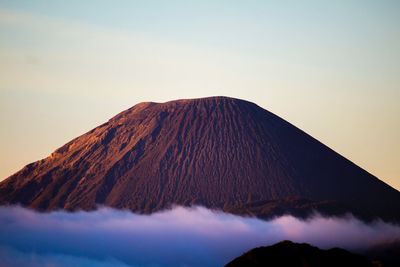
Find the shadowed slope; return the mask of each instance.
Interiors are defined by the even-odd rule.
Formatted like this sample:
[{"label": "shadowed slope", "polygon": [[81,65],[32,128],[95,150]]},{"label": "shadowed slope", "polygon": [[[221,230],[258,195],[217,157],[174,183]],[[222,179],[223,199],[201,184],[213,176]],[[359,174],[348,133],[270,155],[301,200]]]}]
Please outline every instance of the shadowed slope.
[{"label": "shadowed slope", "polygon": [[351,253],[345,250],[337,248],[326,250],[322,250],[307,244],[299,244],[288,241],[283,241],[272,246],[255,248],[230,262],[224,267],[255,267],[278,266],[303,267],[318,267],[322,266],[329,267],[345,266],[360,267],[382,266],[378,263],[374,263],[370,262],[363,256]]},{"label": "shadowed slope", "polygon": [[400,220],[400,193],[344,158],[292,125],[271,113],[250,102],[224,97],[212,97],[200,99],[181,100],[164,103],[141,103],[119,114],[104,124],[64,145],[45,159],[30,164],[0,184],[0,204],[16,203],[42,210],[63,209],[94,209],[97,203],[119,208],[127,208],[137,212],[151,212],[168,207],[172,204],[189,205],[194,204],[221,209],[240,214],[252,214],[263,217],[289,212],[299,216],[305,216],[314,208],[329,214],[335,214],[349,211],[367,218],[378,216],[387,220]]}]

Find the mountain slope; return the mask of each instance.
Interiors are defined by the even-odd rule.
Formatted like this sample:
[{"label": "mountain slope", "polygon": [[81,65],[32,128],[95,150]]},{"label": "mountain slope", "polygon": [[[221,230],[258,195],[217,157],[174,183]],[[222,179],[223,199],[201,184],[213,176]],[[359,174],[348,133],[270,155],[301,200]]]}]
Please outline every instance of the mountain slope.
[{"label": "mountain slope", "polygon": [[94,209],[97,203],[119,208],[126,208],[138,212],[151,212],[168,207],[172,204],[189,205],[202,205],[241,214],[250,214],[263,217],[289,212],[301,216],[308,214],[313,208],[332,214],[350,211],[362,217],[369,218],[377,216],[387,220],[400,220],[400,193],[284,120],[250,102],[224,97],[212,97],[200,99],[181,100],[164,103],[141,103],[117,115],[106,123],[71,141],[44,159],[28,165],[0,184],[0,204],[19,203],[39,210],[68,209]]}]

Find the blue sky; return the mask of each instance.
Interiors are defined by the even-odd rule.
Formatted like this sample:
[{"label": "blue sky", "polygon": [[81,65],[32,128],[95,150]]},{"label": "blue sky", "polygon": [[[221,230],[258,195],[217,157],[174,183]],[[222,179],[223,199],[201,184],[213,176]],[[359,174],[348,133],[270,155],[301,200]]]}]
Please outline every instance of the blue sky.
[{"label": "blue sky", "polygon": [[226,95],[250,100],[286,119],[380,178],[399,189],[400,185],[400,104],[400,28],[399,1],[0,1],[0,123],[2,127],[0,134],[0,177],[5,178],[28,163],[44,157],[66,142],[105,121],[115,114],[141,101],[159,101],[215,95]]}]

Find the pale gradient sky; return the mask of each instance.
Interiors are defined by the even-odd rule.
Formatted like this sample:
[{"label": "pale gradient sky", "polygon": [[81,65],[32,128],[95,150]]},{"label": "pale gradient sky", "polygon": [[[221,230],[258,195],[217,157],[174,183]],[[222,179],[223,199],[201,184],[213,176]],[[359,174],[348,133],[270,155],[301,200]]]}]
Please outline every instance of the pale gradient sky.
[{"label": "pale gradient sky", "polygon": [[400,188],[400,1],[151,1],[0,1],[0,181],[29,163],[45,157],[66,142],[106,121],[117,113],[141,101],[160,101],[216,95],[223,95],[250,100],[289,121],[395,188]]}]

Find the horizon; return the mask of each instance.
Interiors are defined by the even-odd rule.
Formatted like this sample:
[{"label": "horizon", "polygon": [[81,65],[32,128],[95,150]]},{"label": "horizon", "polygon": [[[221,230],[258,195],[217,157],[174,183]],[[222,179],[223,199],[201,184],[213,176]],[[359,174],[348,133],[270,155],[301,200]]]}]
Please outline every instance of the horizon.
[{"label": "horizon", "polygon": [[400,104],[399,46],[400,40],[399,19],[400,3],[392,1],[366,1],[361,5],[354,1],[330,2],[306,1],[300,4],[293,0],[286,3],[250,1],[220,2],[203,1],[189,4],[182,1],[117,2],[105,1],[87,2],[71,1],[67,3],[48,1],[0,1],[0,32],[2,39],[0,46],[0,123],[2,127],[0,138],[0,181],[8,177],[30,163],[46,157],[69,141],[106,121],[120,112],[140,102],[147,101],[164,102],[179,99],[224,95],[252,102],[286,120],[394,188],[400,191]]}]

